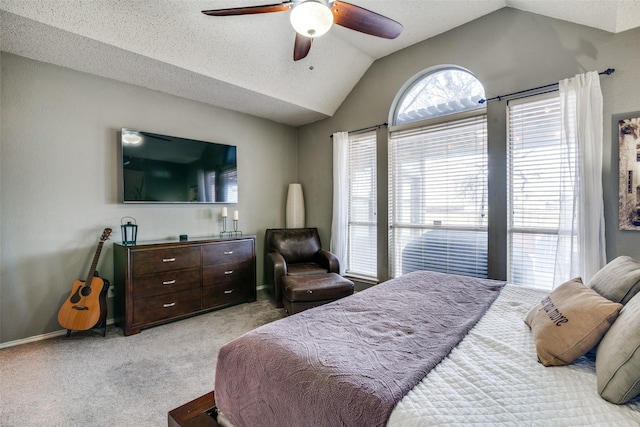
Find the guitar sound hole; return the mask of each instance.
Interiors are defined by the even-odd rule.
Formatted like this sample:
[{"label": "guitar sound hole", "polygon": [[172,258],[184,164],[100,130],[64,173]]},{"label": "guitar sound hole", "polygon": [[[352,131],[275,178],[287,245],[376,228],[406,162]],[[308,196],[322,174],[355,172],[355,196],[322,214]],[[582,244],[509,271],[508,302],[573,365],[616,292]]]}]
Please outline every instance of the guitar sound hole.
[{"label": "guitar sound hole", "polygon": [[78,288],[77,288],[73,295],[70,299],[70,302],[75,304],[76,303],[80,301],[81,297],[80,295],[81,287],[80,287]]},{"label": "guitar sound hole", "polygon": [[86,297],[90,295],[91,293],[91,288],[87,286],[83,286],[85,287],[82,287],[80,292],[83,297]]}]

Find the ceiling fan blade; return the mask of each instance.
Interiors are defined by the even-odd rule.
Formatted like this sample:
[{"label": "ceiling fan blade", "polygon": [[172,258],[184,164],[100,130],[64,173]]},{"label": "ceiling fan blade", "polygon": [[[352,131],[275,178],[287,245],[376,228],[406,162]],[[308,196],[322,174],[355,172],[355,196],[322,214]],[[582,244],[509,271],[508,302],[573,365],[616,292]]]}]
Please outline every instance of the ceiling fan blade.
[{"label": "ceiling fan blade", "polygon": [[307,56],[310,50],[313,38],[304,36],[296,32],[296,35],[294,48],[294,52],[293,56],[295,61],[301,60]]},{"label": "ceiling fan blade", "polygon": [[390,39],[394,39],[400,35],[403,29],[401,24],[389,18],[358,6],[342,1],[335,1],[331,7],[334,17],[334,23],[347,28],[374,36]]},{"label": "ceiling fan blade", "polygon": [[201,11],[204,14],[210,16],[230,16],[237,15],[258,14],[265,13],[286,11],[291,9],[294,1],[285,1],[285,2],[278,4],[243,7]]}]

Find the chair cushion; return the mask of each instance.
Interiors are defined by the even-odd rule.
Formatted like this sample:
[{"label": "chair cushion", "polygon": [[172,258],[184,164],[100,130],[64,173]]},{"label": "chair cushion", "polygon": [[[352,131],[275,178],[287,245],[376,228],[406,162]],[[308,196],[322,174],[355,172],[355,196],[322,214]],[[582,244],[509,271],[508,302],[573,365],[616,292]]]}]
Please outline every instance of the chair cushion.
[{"label": "chair cushion", "polygon": [[353,294],[354,286],[353,282],[335,273],[328,273],[324,274],[318,274],[303,276],[287,276],[283,278],[283,292],[284,298],[290,301],[312,301],[336,299]]},{"label": "chair cushion", "polygon": [[325,274],[329,272],[319,265],[314,263],[299,263],[295,264],[287,264],[287,275],[291,276],[295,276],[317,274]]}]

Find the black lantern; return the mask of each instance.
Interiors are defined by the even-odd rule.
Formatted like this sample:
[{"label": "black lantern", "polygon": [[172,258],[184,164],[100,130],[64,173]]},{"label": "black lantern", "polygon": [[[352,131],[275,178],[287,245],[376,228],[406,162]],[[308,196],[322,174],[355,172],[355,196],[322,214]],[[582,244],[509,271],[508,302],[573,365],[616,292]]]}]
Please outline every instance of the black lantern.
[{"label": "black lantern", "polygon": [[[122,243],[125,245],[136,245],[137,231],[138,226],[137,226],[135,218],[131,217],[122,217],[121,220],[121,225]],[[133,220],[133,223],[130,221],[123,223],[126,218]]]}]

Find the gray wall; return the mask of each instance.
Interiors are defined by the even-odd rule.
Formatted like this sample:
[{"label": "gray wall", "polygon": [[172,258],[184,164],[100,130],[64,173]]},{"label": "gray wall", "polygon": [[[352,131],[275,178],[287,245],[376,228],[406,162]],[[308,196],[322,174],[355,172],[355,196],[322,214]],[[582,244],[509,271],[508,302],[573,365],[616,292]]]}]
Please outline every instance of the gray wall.
[{"label": "gray wall", "polygon": [[[331,222],[332,172],[332,149],[330,135],[337,131],[349,131],[387,122],[391,106],[397,93],[407,81],[424,69],[445,64],[461,66],[473,72],[483,84],[488,98],[551,83],[588,71],[602,71],[609,67],[617,69],[614,75],[600,77],[604,101],[604,177],[606,230],[608,259],[625,254],[640,260],[640,232],[618,231],[618,180],[617,115],[640,110],[640,85],[636,84],[640,76],[640,51],[637,47],[640,29],[628,31],[617,35],[512,9],[505,8],[448,32],[376,61],[363,77],[332,118],[299,128],[299,179],[305,188],[307,223],[319,227],[323,241],[329,241]],[[505,277],[506,222],[505,137],[506,102],[490,102],[488,109],[489,154],[490,162],[490,223],[490,276],[497,278]],[[380,236],[386,236],[386,186],[379,186],[379,212]],[[379,260],[386,256],[384,245],[380,245]]]},{"label": "gray wall", "polygon": [[[301,181],[304,189],[307,225],[318,227],[325,247],[329,244],[332,203],[332,151],[330,134],[386,122],[394,97],[406,81],[424,69],[443,64],[463,66],[477,75],[490,97],[553,82],[582,72],[615,67],[617,73],[601,79],[605,105],[604,189],[608,259],[625,253],[640,259],[640,233],[617,231],[617,137],[613,124],[621,114],[640,110],[640,85],[636,84],[640,67],[639,30],[613,34],[506,8],[375,62],[332,118],[296,129],[287,126],[122,83],[3,53],[0,57],[0,115],[0,344],[58,331],[57,312],[75,279],[84,279],[103,228],[112,227],[115,233],[104,249],[98,269],[107,280],[112,276],[111,241],[118,241],[120,217],[133,215],[140,225],[139,240],[216,235],[220,229],[218,205],[196,206],[172,205],[147,206],[118,204],[117,143],[118,130],[123,127],[238,145],[240,202],[228,208],[241,211],[240,229],[258,236],[258,283],[262,283],[262,237],[265,228],[283,226],[287,183]],[[492,252],[499,254],[505,240],[504,136],[505,102],[496,102],[489,105]],[[380,176],[379,236],[386,235],[385,191],[387,178]],[[506,267],[498,255],[490,260],[493,277],[500,277]],[[379,163],[384,164],[386,132],[378,132],[381,142]],[[379,266],[383,272],[387,257],[384,248],[379,255]]]},{"label": "gray wall", "polygon": [[115,232],[104,247],[98,268],[103,278],[113,280],[112,242],[120,240],[120,219],[125,216],[134,216],[139,226],[138,240],[177,239],[179,234],[194,236],[216,236],[221,228],[219,214],[221,205],[123,205],[118,202],[118,132],[123,127],[238,146],[239,204],[226,205],[230,211],[239,210],[241,231],[258,236],[258,283],[262,284],[262,252],[264,228],[284,226],[284,210],[287,185],[297,179],[296,130],[291,127],[122,83],[9,54],[1,53],[1,88],[2,126],[0,134],[0,235],[0,342],[15,341],[60,330],[56,316],[75,279],[85,279],[103,229],[110,226]]}]

